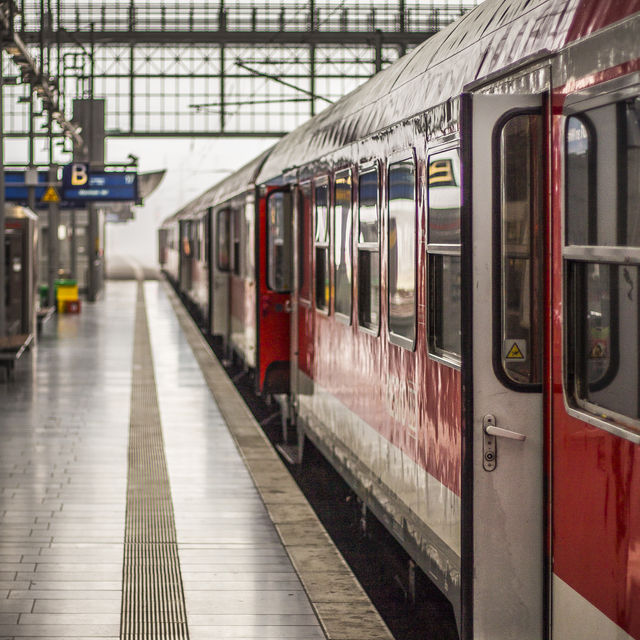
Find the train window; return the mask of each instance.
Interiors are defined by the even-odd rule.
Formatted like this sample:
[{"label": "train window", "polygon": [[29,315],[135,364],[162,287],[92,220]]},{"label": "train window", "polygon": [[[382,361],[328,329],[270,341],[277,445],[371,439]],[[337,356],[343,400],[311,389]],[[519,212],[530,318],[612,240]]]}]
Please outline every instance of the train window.
[{"label": "train window", "polygon": [[299,196],[299,206],[298,210],[300,218],[298,227],[299,243],[299,294],[301,299],[310,302],[311,258],[311,242],[312,238],[311,225],[312,221],[311,200],[311,187],[308,183],[301,186],[298,192]]},{"label": "train window", "polygon": [[334,184],[334,267],[335,299],[334,304],[335,312],[350,319],[352,304],[352,185],[351,172],[347,170],[336,174]]},{"label": "train window", "polygon": [[242,211],[238,209],[234,209],[231,214],[232,220],[232,230],[231,245],[232,249],[231,264],[232,270],[235,275],[239,276],[243,275],[242,264],[241,239]]},{"label": "train window", "polygon": [[379,220],[378,191],[378,170],[374,169],[360,172],[358,188],[358,325],[377,333],[379,326],[380,294]]},{"label": "train window", "polygon": [[291,198],[290,192],[277,191],[269,194],[267,204],[268,223],[267,228],[267,285],[271,290],[279,292],[289,292],[291,288]]},{"label": "train window", "polygon": [[543,160],[542,119],[539,113],[514,115],[502,127],[499,140],[500,176],[499,218],[494,228],[500,235],[500,268],[496,270],[500,278],[500,334],[496,349],[502,351],[499,360],[501,370],[508,380],[520,388],[538,386],[542,382],[543,296]]},{"label": "train window", "polygon": [[595,143],[589,121],[584,118],[574,116],[567,118],[566,143],[566,184],[567,224],[565,232],[569,243],[576,245],[596,244],[595,232],[597,227],[595,216],[596,211],[594,192],[596,184],[594,147]]},{"label": "train window", "polygon": [[416,302],[415,290],[416,272],[416,172],[413,158],[389,164],[388,178],[388,312],[390,339],[394,344],[412,349],[415,344]]},{"label": "train window", "polygon": [[216,222],[216,262],[218,270],[223,271],[230,271],[230,209],[223,209],[218,212]]},{"label": "train window", "polygon": [[195,260],[199,261],[201,257],[201,222],[197,221],[193,223],[194,247]]},{"label": "train window", "polygon": [[245,203],[244,209],[243,220],[244,230],[243,228],[244,240],[243,244],[244,250],[244,275],[247,281],[253,282],[255,279],[255,245],[254,228],[255,202],[251,199]]},{"label": "train window", "polygon": [[461,244],[460,227],[461,205],[460,153],[458,148],[452,148],[430,155],[428,161],[428,220],[427,224],[428,282],[428,339],[430,355],[443,359],[450,364],[459,365],[461,350]]},{"label": "train window", "polygon": [[191,222],[186,221],[181,223],[182,235],[181,239],[182,251],[183,255],[188,257],[192,256]]},{"label": "train window", "polygon": [[203,221],[204,240],[203,243],[203,262],[205,267],[209,265],[210,249],[210,209],[208,209]]},{"label": "train window", "polygon": [[[640,425],[640,397],[637,392],[640,381],[640,307],[638,292],[640,279],[640,98],[633,98],[591,109],[567,118],[565,138],[566,168],[566,216],[564,249],[567,307],[565,332],[566,370],[566,385],[572,404],[592,414],[599,425],[607,427],[609,423],[638,429]],[[615,432],[624,434],[624,429]]]},{"label": "train window", "polygon": [[329,312],[330,282],[329,251],[328,184],[320,184],[315,187],[315,225],[314,236],[315,258],[315,300],[317,310]]}]

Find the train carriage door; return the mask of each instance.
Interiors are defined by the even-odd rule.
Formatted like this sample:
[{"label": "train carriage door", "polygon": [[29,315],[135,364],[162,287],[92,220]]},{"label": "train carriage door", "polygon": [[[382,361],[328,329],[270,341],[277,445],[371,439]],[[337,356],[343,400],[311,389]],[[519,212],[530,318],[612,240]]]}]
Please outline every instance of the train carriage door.
[{"label": "train carriage door", "polygon": [[544,322],[543,260],[545,156],[543,102],[542,95],[464,95],[465,131],[472,131],[465,150],[465,168],[467,219],[465,242],[472,255],[463,249],[464,276],[472,302],[472,312],[464,318],[466,363],[471,357],[472,369],[464,368],[466,416],[472,416],[472,449],[467,442],[465,453],[466,465],[463,498],[464,517],[473,519],[463,530],[473,530],[473,536],[464,543],[464,570],[469,590],[463,597],[463,610],[474,612],[465,619],[465,639],[490,640],[502,639],[539,640],[545,637],[544,606],[544,435],[542,382]]},{"label": "train carriage door", "polygon": [[193,251],[192,222],[188,220],[186,221],[180,221],[179,225],[180,235],[180,243],[179,280],[180,288],[182,292],[189,292],[192,285]]},{"label": "train carriage door", "polygon": [[213,234],[213,242],[211,242],[211,249],[213,253],[211,261],[211,324],[210,331],[213,336],[222,336],[225,342],[225,347],[228,347],[228,338],[230,330],[230,280],[231,258],[231,209],[226,208],[213,212],[211,222]]},{"label": "train carriage door", "polygon": [[290,294],[292,286],[292,194],[288,188],[269,191],[265,198],[260,198],[259,253],[259,272],[257,318],[258,347],[257,352],[257,386],[260,393],[280,394],[289,392],[290,304]]},{"label": "train carriage door", "polygon": [[312,246],[313,237],[312,232],[311,183],[307,182],[300,185],[294,193],[294,216],[292,249],[294,266],[293,273],[290,352],[290,381],[292,401],[296,407],[298,395],[308,394],[311,375],[313,317],[311,301],[311,278]]}]

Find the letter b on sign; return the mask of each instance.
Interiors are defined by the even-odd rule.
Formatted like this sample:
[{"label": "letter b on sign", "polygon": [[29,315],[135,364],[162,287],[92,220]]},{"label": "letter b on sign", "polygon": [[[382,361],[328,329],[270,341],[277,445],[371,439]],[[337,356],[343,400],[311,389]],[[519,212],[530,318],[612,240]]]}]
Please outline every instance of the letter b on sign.
[{"label": "letter b on sign", "polygon": [[82,186],[88,183],[88,168],[86,164],[80,163],[76,163],[71,165],[71,186]]}]

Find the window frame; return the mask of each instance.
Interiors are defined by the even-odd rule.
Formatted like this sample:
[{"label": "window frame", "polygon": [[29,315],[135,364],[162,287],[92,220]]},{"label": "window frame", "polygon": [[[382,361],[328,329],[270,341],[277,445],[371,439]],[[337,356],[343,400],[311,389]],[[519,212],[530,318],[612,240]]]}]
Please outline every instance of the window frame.
[{"label": "window frame", "polygon": [[[563,126],[562,159],[563,192],[562,203],[562,302],[563,308],[562,329],[563,333],[562,348],[562,381],[565,410],[570,416],[635,444],[640,444],[640,419],[636,419],[578,397],[576,386],[576,360],[575,345],[569,341],[570,332],[577,330],[571,321],[577,316],[574,275],[578,269],[583,269],[589,264],[602,264],[616,266],[632,266],[640,270],[640,247],[618,245],[572,245],[568,243],[567,218],[568,214],[567,197],[567,137],[569,117],[577,117],[584,123],[589,120],[588,112],[597,108],[621,103],[627,99],[640,96],[640,73],[636,72],[601,84],[596,90],[590,89],[579,91],[567,97],[563,112],[565,119]],[[621,133],[618,128],[616,155],[617,167],[615,188],[618,200],[617,213],[621,215],[621,206],[626,212],[627,202],[620,203],[620,186],[623,179],[626,189],[626,179],[622,175],[620,157],[622,152]],[[598,140],[595,136],[594,156],[590,161],[589,170],[598,171]],[[597,219],[597,201],[589,204],[589,215],[591,220],[591,209],[595,210],[593,217]],[[615,355],[615,347],[612,351],[612,360]],[[620,231],[617,227],[618,243]]]},{"label": "window frame", "polygon": [[244,272],[242,245],[242,237],[243,233],[242,226],[242,217],[244,212],[235,205],[230,208],[230,233],[229,237],[230,247],[230,273],[237,278],[243,278]]},{"label": "window frame", "polygon": [[[418,324],[417,320],[418,298],[418,246],[419,222],[418,218],[419,170],[415,147],[391,154],[387,156],[385,170],[384,209],[385,213],[384,222],[386,233],[386,274],[385,288],[386,292],[386,332],[388,342],[411,352],[415,352],[417,343],[417,330]],[[392,166],[409,160],[413,163],[414,171],[414,293],[413,315],[414,329],[414,336],[413,340],[401,335],[392,332],[390,326],[390,305],[389,301],[390,291],[390,280],[389,273],[390,265],[389,254],[390,228],[390,174]]]},{"label": "window frame", "polygon": [[[331,210],[331,185],[328,173],[314,178],[311,182],[312,186],[312,201],[313,205],[312,216],[312,230],[313,238],[312,247],[313,251],[312,274],[313,286],[312,290],[313,296],[313,306],[316,312],[327,317],[331,315],[332,300],[331,263]],[[326,251],[327,266],[329,277],[329,289],[328,298],[326,302],[326,308],[318,307],[317,286],[318,275],[317,270],[317,252],[319,248]],[[317,216],[317,207],[316,194],[317,188],[326,187],[327,193],[327,197],[326,242],[317,242],[315,237]]]},{"label": "window frame", "polygon": [[[314,240],[315,236],[314,219],[315,212],[314,195],[314,186],[312,180],[306,180],[298,185],[296,191],[298,218],[298,260],[299,264],[297,294],[300,305],[310,308],[314,297]],[[309,233],[305,235],[305,215],[303,207],[305,196],[309,200]],[[308,297],[304,297],[301,290],[304,282],[306,285]],[[305,283],[305,267],[308,268],[308,282]]]},{"label": "window frame", "polygon": [[[352,319],[354,307],[353,248],[354,204],[354,172],[352,166],[346,166],[332,171],[332,178],[330,182],[329,233],[330,255],[331,253],[330,266],[330,291],[334,293],[330,295],[330,305],[333,304],[333,310],[336,320],[348,326],[352,325]],[[350,295],[349,314],[336,310],[337,281],[336,276],[336,267],[335,252],[337,247],[336,240],[336,191],[337,179],[346,173],[350,180],[350,234],[351,244],[349,253],[350,255],[350,262],[349,266],[350,274]]]},{"label": "window frame", "polygon": [[[215,212],[215,241],[214,245],[216,254],[215,259],[215,266],[216,270],[222,273],[231,273],[231,244],[230,239],[231,227],[231,208],[227,206],[219,209]],[[221,265],[220,242],[220,229],[221,221],[223,214],[226,218],[227,230],[227,262],[226,266]]]},{"label": "window frame", "polygon": [[[266,196],[266,212],[267,216],[266,233],[266,286],[268,290],[274,293],[289,295],[293,290],[293,258],[292,254],[293,248],[291,236],[291,228],[293,220],[293,195],[290,187],[279,187],[270,191]],[[289,282],[289,288],[275,289],[270,281],[271,271],[271,225],[268,219],[269,213],[269,200],[281,194],[284,198],[289,197],[289,220],[284,222],[285,226],[288,230],[290,243],[289,250],[289,272],[288,276]],[[286,235],[287,231],[285,231],[285,237],[283,240],[283,247],[286,240]]]},{"label": "window frame", "polygon": [[[526,393],[541,393],[543,389],[544,369],[544,333],[540,337],[539,343],[540,355],[540,382],[526,383],[517,382],[507,375],[503,365],[503,305],[505,294],[502,254],[502,164],[500,139],[505,126],[519,116],[539,116],[542,129],[542,153],[544,153],[544,111],[539,107],[513,109],[504,114],[495,125],[492,138],[492,153],[494,165],[493,178],[493,216],[492,220],[493,228],[493,303],[493,368],[497,379],[506,387],[515,391]],[[542,180],[540,199],[540,223],[545,224],[544,188],[545,174],[544,157],[540,176]],[[540,284],[544,291],[544,247],[543,245],[539,268],[542,270]],[[544,309],[542,309],[539,322],[544,323]],[[532,362],[533,354],[532,345],[528,345]],[[535,261],[535,256],[531,257],[531,264]],[[545,332],[543,323],[540,331]],[[544,243],[544,237],[540,242]]]},{"label": "window frame", "polygon": [[[459,354],[452,351],[441,349],[435,346],[435,331],[436,321],[435,314],[439,305],[434,304],[435,290],[435,275],[431,266],[432,256],[446,256],[457,257],[461,260],[460,269],[460,275],[462,279],[462,218],[463,212],[462,157],[462,148],[460,139],[456,138],[443,141],[435,140],[428,144],[425,162],[425,182],[426,204],[425,245],[426,273],[425,284],[426,288],[427,338],[427,352],[429,359],[438,362],[456,370],[460,370],[462,366],[462,345]],[[460,216],[461,226],[459,243],[455,244],[431,243],[429,239],[430,206],[429,187],[429,163],[431,157],[455,149],[459,150],[460,160],[460,182],[458,186],[460,194]]]},{"label": "window frame", "polygon": [[[382,212],[381,163],[377,160],[357,166],[357,180],[358,188],[354,190],[355,199],[354,212],[354,233],[356,240],[356,254],[357,276],[354,280],[356,291],[356,304],[357,308],[356,319],[358,330],[376,337],[380,336],[381,319],[382,307],[381,309],[382,291],[381,282],[382,274],[381,253],[382,231]],[[368,327],[360,322],[360,263],[359,259],[360,251],[365,251],[378,254],[378,319],[375,328]],[[376,173],[376,204],[377,226],[377,239],[375,243],[359,241],[360,219],[360,179],[362,174]]]}]

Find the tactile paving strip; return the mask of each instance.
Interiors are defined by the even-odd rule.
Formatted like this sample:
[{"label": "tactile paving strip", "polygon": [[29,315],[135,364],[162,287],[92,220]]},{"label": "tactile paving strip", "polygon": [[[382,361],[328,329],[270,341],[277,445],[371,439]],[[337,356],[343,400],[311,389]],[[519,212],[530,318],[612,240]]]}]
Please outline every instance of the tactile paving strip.
[{"label": "tactile paving strip", "polygon": [[174,513],[164,447],[144,298],[143,283],[139,281],[136,308],[128,462],[128,476],[123,577],[123,589],[120,638],[124,640],[145,640],[149,639],[180,640],[189,638],[183,586],[178,555]]}]

